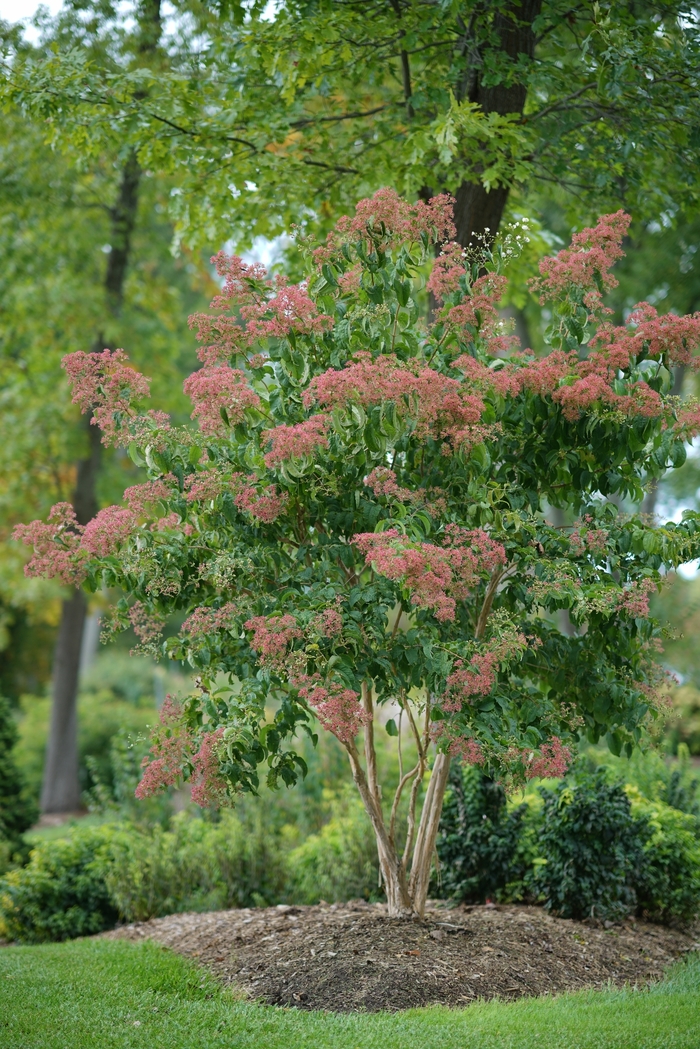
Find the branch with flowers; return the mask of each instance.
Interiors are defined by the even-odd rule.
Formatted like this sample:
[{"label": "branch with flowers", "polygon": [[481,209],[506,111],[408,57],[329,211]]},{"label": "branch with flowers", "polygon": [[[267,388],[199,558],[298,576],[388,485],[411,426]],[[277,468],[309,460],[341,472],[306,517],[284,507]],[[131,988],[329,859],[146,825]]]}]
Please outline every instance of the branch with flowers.
[{"label": "branch with flowers", "polygon": [[[140,797],[187,778],[199,804],[222,804],[258,787],[262,769],[270,786],[292,785],[307,771],[295,740],[319,726],[339,739],[375,834],[390,913],[423,913],[437,831],[451,757],[489,768],[510,783],[563,772],[579,739],[605,737],[615,753],[635,747],[663,701],[663,678],[655,661],[662,629],[650,614],[649,599],[668,569],[700,555],[700,516],[687,512],[681,522],[655,527],[640,515],[622,516],[610,495],[640,503],[646,485],[684,461],[686,442],[700,431],[700,409],[670,396],[673,366],[697,367],[700,317],[661,316],[642,302],[621,327],[611,325],[603,300],[629,219],[621,211],[576,234],[570,248],[542,261],[534,289],[551,308],[550,352],[538,358],[505,331],[497,309],[505,287],[505,255],[496,248],[468,258],[455,242],[449,197],[411,204],[383,189],[344,219],[309,259],[309,279],[297,286],[220,252],[213,260],[224,285],[210,312],[190,318],[200,341],[202,367],[185,382],[198,428],[173,426],[161,415],[140,410],[149,386],[119,351],[65,358],[76,402],[148,472],[148,480],[127,490],[123,506],[105,508],[83,529],[65,505],[55,506],[48,521],[18,527],[15,535],[34,549],[26,571],[93,588],[121,588],[111,629],[134,628],[144,650],[184,661],[199,675],[191,696],[165,704],[139,791]],[[374,737],[385,730],[398,739],[400,779],[392,798],[381,788]],[[178,635],[163,641],[161,627],[172,612],[187,614]],[[426,273],[437,308],[429,324],[420,306]],[[549,522],[552,507],[565,508],[577,523],[563,528]],[[573,632],[559,630],[559,610],[567,608]],[[403,759],[410,741],[416,756],[407,769]]]}]

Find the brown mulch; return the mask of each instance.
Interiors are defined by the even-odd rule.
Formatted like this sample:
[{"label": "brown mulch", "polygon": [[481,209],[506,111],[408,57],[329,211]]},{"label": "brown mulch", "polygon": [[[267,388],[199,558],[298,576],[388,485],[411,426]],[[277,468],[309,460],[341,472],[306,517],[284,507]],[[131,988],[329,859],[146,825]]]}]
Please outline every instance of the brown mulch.
[{"label": "brown mulch", "polygon": [[637,921],[605,927],[552,917],[540,908],[523,906],[429,907],[424,921],[388,918],[385,907],[361,902],[305,907],[288,906],[176,915],[121,927],[105,935],[111,938],[149,939],[202,963],[220,979],[269,1004],[338,1011],[402,1009],[437,1003],[461,1007],[479,998],[509,999],[627,983],[643,985],[661,978],[666,967],[685,952],[700,948],[693,935]]}]

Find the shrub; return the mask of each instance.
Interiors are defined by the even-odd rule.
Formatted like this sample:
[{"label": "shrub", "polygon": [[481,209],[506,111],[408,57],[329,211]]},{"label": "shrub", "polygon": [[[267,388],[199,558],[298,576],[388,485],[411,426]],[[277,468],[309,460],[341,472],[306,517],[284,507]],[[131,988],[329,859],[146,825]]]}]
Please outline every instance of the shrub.
[{"label": "shrub", "polygon": [[547,907],[563,917],[578,918],[618,918],[631,912],[635,906],[634,877],[644,861],[642,828],[631,812],[629,798],[620,784],[609,782],[607,770],[603,767],[593,774],[583,772],[561,781],[555,788],[540,787],[544,803],[537,834],[538,854],[530,880],[531,887]]},{"label": "shrub", "polygon": [[382,898],[376,845],[371,829],[367,823],[361,803],[345,791],[331,802],[331,817],[318,833],[311,835],[289,854],[289,878],[288,897],[294,902],[305,904],[317,903],[322,899],[329,901],[342,901],[358,898],[373,900]]},{"label": "shrub", "polygon": [[445,801],[437,843],[437,851],[440,864],[439,884],[434,888],[441,894],[467,902],[482,902],[488,898],[504,898],[518,895],[518,886],[526,875],[529,863],[523,825],[529,807],[523,803],[509,810],[505,792],[502,786],[473,766],[455,765],[451,774],[450,788]]},{"label": "shrub", "polygon": [[105,855],[113,830],[108,827],[95,828],[75,828],[69,837],[44,843],[33,849],[27,867],[9,872],[0,882],[0,935],[28,943],[58,940],[97,933],[114,925],[117,918],[117,910],[109,895],[105,881]]},{"label": "shrub", "polygon": [[627,787],[627,793],[630,798],[632,813],[644,826],[646,840],[643,847],[643,861],[634,881],[640,914],[647,918],[669,924],[690,922],[700,915],[700,843],[696,818],[661,802],[648,802],[633,788]]},{"label": "shrub", "polygon": [[0,873],[8,869],[16,855],[21,855],[25,848],[22,835],[32,825],[37,815],[36,806],[25,796],[23,778],[15,762],[13,751],[17,738],[17,731],[9,704],[4,698],[0,697]]},{"label": "shrub", "polygon": [[106,885],[121,917],[127,921],[140,920],[186,910],[205,910],[276,903],[282,894],[286,875],[283,855],[274,836],[266,834],[261,812],[256,820],[243,821],[235,812],[224,811],[216,824],[181,813],[173,819],[169,831],[157,826],[149,832],[124,823],[110,842],[106,870]]}]

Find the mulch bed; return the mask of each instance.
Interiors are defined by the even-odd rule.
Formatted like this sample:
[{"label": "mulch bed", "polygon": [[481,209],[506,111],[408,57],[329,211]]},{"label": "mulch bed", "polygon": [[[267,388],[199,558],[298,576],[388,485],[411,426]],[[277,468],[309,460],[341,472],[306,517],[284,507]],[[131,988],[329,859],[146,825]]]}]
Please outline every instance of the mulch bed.
[{"label": "mulch bed", "polygon": [[479,999],[515,1000],[521,997],[624,984],[644,985],[661,978],[665,969],[683,953],[700,947],[693,935],[637,921],[604,926],[554,918],[540,908],[519,906],[429,907],[424,921],[388,918],[384,906],[361,902],[305,907],[288,906],[176,915],[121,927],[105,935],[111,938],[149,939],[203,964],[221,980],[268,1004],[337,1011],[396,1010],[439,1003],[459,1007]]}]

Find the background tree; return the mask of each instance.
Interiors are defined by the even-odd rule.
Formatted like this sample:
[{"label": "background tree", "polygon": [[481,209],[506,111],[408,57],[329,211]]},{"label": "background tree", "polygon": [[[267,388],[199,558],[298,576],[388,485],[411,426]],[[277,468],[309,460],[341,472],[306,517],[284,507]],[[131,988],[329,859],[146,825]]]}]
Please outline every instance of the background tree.
[{"label": "background tree", "polygon": [[[196,316],[204,366],[185,381],[200,433],[133,409],[148,393],[148,381],[128,367],[123,352],[75,353],[65,360],[76,404],[94,411],[104,434],[149,467],[150,481],[125,492],[126,505],[106,507],[84,528],[66,503],[16,533],[35,550],[30,569],[90,587],[119,585],[127,596],[115,609],[114,629],[132,624],[146,650],[168,652],[200,671],[198,689],[181,705],[167,704],[138,793],[145,796],[187,774],[200,805],[258,788],[258,767],[267,765],[267,784],[292,783],[306,770],[294,738],[314,717],[340,740],[375,834],[390,914],[423,913],[451,754],[511,778],[562,774],[570,755],[562,740],[606,738],[614,753],[631,752],[655,712],[659,672],[652,659],[661,630],[649,611],[649,598],[668,569],[700,553],[700,516],[688,512],[681,523],[653,529],[643,517],[620,515],[610,496],[640,500],[644,482],[683,462],[686,441],[700,430],[699,409],[669,396],[672,366],[696,366],[700,318],[663,316],[641,303],[626,326],[611,326],[603,300],[629,219],[621,211],[576,234],[571,248],[543,261],[534,287],[551,309],[550,353],[540,359],[515,350],[498,317],[506,262],[518,251],[519,233],[504,238],[495,252],[466,255],[456,241],[448,198],[412,205],[383,190],[343,221],[316,252],[308,283],[295,286],[220,252],[215,261],[224,287],[212,304],[219,313]],[[374,737],[382,728],[401,739],[395,716],[408,721],[415,748],[392,799],[382,797]],[[432,253],[443,244],[426,286],[441,306],[427,328],[418,305]],[[189,613],[177,638],[159,641],[161,623],[172,610]],[[551,507],[573,506],[580,520],[561,529],[547,519]],[[438,747],[420,812],[417,806],[433,742]],[[561,630],[556,613],[567,608],[573,629]]]},{"label": "background tree", "polygon": [[[184,316],[208,281],[204,266],[187,254],[175,261],[169,252],[172,230],[163,213],[170,186],[140,168],[128,144],[123,153],[105,151],[89,158],[77,147],[54,151],[45,141],[45,128],[15,110],[5,113],[1,131],[6,147],[0,187],[3,304],[0,313],[3,389],[2,525],[5,539],[14,523],[28,512],[44,512],[56,499],[72,501],[81,520],[90,520],[101,502],[114,498],[113,486],[123,489],[126,463],[110,454],[102,461],[98,428],[82,423],[55,390],[62,381],[60,357],[87,344],[96,350],[126,340],[154,373],[163,397],[177,410],[182,360],[187,356]],[[86,607],[84,595],[76,593],[62,602],[53,671],[54,706],[42,798],[43,811],[67,811],[80,804],[75,717],[75,704],[82,633]],[[5,546],[2,595],[6,626],[3,668],[15,700],[22,681],[16,679],[21,653],[20,632],[29,644],[27,624],[53,620],[57,590],[34,594],[17,582],[22,565]],[[110,10],[98,9],[90,22],[71,9],[56,21],[40,48],[73,41],[107,62],[115,45],[141,62],[144,48],[152,47],[148,27],[159,12],[145,8],[146,30],[122,41],[111,39]]]},{"label": "background tree", "polygon": [[271,15],[266,0],[250,4],[180,4],[168,43],[169,69],[117,68],[103,71],[84,49],[65,49],[40,59],[8,58],[6,95],[47,118],[59,137],[67,133],[93,144],[118,139],[134,143],[142,162],[173,172],[182,192],[172,201],[182,234],[187,238],[248,240],[257,233],[269,236],[286,231],[293,222],[331,223],[359,197],[387,184],[413,199],[448,190],[456,196],[457,239],[461,244],[498,229],[510,191],[564,188],[573,214],[623,205],[640,219],[696,204],[699,20],[694,6],[681,2],[589,5],[549,0],[468,0],[437,5],[426,0],[375,0],[371,3],[283,0]]}]

